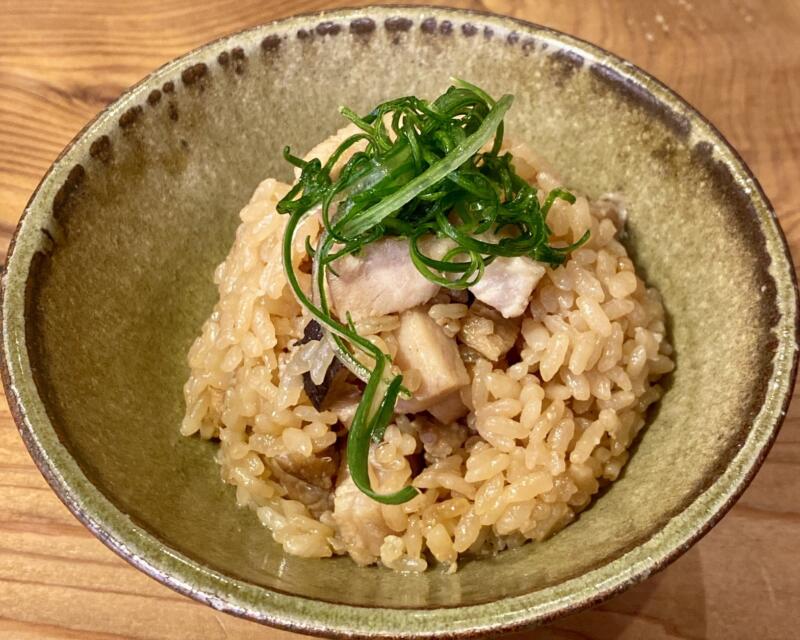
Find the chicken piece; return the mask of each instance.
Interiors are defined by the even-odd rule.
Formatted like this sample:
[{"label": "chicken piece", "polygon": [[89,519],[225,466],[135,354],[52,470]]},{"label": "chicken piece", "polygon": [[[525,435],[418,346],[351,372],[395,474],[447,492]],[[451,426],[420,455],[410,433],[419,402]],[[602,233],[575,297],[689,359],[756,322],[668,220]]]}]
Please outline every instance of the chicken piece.
[{"label": "chicken piece", "polygon": [[[349,124],[344,127],[339,129],[336,133],[319,143],[306,154],[303,159],[307,162],[317,157],[321,162],[324,165],[333,153],[344,140],[353,135],[362,131],[354,124]],[[366,141],[362,140],[355,143],[343,152],[331,170],[331,177],[335,179],[339,174],[343,166],[357,151],[363,151],[366,147]],[[295,180],[299,180],[301,173],[301,169],[297,166],[294,170]]]},{"label": "chicken piece", "polygon": [[416,369],[421,373],[421,384],[410,399],[401,398],[397,404],[397,411],[401,413],[415,413],[429,408],[439,403],[471,381],[460,357],[456,341],[448,337],[429,315],[427,308],[418,307],[401,313],[400,325],[396,333],[398,347],[394,362],[401,370]]},{"label": "chicken piece", "polygon": [[[527,309],[531,293],[545,273],[545,266],[526,256],[498,257],[485,268],[482,278],[468,290],[478,299],[500,311],[505,318],[519,317]],[[425,237],[421,245],[423,252],[432,258],[439,259],[456,244],[448,238]],[[496,243],[503,235],[499,236],[494,232],[485,232],[475,237],[485,242]]]},{"label": "chicken piece", "polygon": [[545,273],[545,267],[541,264],[526,256],[498,257],[486,268],[481,279],[469,289],[477,299],[496,309],[506,318],[518,317],[524,313],[528,306],[532,292]]},{"label": "chicken piece", "polygon": [[449,424],[457,420],[467,414],[469,410],[462,400],[461,395],[459,391],[455,391],[447,396],[436,404],[428,408],[428,412],[442,424]]},{"label": "chicken piece", "polygon": [[477,300],[471,307],[469,315],[462,321],[461,328],[458,336],[462,344],[476,351],[489,360],[496,362],[506,355],[515,343],[520,331],[520,320],[503,318],[497,310]]},{"label": "chicken piece", "polygon": [[333,516],[340,537],[345,544],[347,551],[356,563],[363,566],[374,563],[380,555],[380,549],[385,537],[392,533],[382,516],[380,503],[373,500],[359,490],[348,473],[344,469],[341,473],[342,478],[335,490]]},{"label": "chicken piece", "polygon": [[344,318],[349,311],[354,319],[380,316],[400,312],[425,303],[438,293],[440,286],[426,279],[417,269],[410,258],[408,240],[404,238],[386,237],[365,246],[358,256],[348,255],[333,262],[332,268],[338,275],[328,273],[328,284],[333,305],[340,318]]}]

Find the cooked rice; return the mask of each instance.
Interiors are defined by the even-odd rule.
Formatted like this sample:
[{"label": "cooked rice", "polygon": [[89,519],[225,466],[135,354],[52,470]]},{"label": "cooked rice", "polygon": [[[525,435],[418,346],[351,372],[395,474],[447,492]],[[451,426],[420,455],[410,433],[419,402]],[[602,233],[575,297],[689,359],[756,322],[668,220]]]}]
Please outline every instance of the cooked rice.
[{"label": "cooked rice", "polygon": [[[238,505],[251,507],[287,553],[307,558],[349,553],[358,564],[380,563],[397,571],[424,571],[432,559],[455,571],[458,554],[484,554],[548,537],[573,520],[604,484],[615,481],[629,456],[629,447],[645,423],[645,411],[663,395],[657,379],[672,370],[671,347],[665,339],[664,312],[658,293],[644,285],[617,236],[622,215],[613,198],[591,203],[579,196],[573,205],[557,200],[547,220],[556,240],[571,242],[590,229],[592,238],[561,267],[549,268],[534,292],[526,315],[509,321],[478,301],[469,305],[465,293],[442,290],[429,306],[429,314],[447,335],[457,340],[472,381],[460,394],[470,411],[466,419],[444,426],[427,414],[397,415],[381,444],[371,447],[370,478],[377,491],[392,492],[411,482],[421,493],[403,505],[380,505],[359,492],[348,479],[342,450],[360,391],[353,376],[339,383],[326,411],[317,411],[303,392],[304,372],[319,384],[334,356],[326,340],[297,345],[308,319],[292,295],[281,267],[280,245],[286,218],[276,213],[276,204],[290,187],[267,178],[243,210],[232,251],[214,274],[220,299],[187,356],[192,373],[185,386],[186,414],[180,432],[220,440],[217,455],[224,481],[235,486]],[[396,352],[397,315],[362,320],[356,328],[391,355]],[[512,147],[521,174],[547,192],[561,183],[522,145]],[[304,237],[319,235],[319,221],[309,216],[296,236],[296,267],[302,271]],[[420,384],[419,372],[408,371],[404,381],[412,391]],[[425,467],[412,474],[412,463]]]}]

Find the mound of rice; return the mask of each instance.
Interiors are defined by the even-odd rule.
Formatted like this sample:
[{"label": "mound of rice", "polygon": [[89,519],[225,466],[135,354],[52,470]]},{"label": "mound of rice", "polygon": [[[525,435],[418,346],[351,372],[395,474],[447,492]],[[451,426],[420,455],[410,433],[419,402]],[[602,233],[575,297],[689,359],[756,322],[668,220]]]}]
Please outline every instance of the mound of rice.
[{"label": "mound of rice", "polygon": [[[398,571],[423,571],[433,559],[454,572],[459,554],[491,553],[552,535],[576,517],[603,485],[615,480],[629,457],[628,448],[645,423],[645,411],[663,395],[657,379],[673,369],[660,296],[636,275],[633,263],[617,238],[621,223],[620,208],[614,200],[556,202],[547,219],[555,240],[571,242],[590,229],[592,239],[557,269],[548,268],[522,318],[506,319],[478,301],[468,304],[466,293],[441,290],[427,312],[458,345],[472,381],[460,394],[470,413],[459,421],[443,425],[426,413],[396,416],[381,445],[373,445],[370,456],[370,478],[377,491],[392,492],[411,482],[421,493],[403,505],[380,505],[359,492],[348,477],[343,454],[347,429],[360,395],[355,377],[339,381],[325,411],[316,410],[303,390],[303,373],[320,383],[334,355],[325,341],[297,344],[309,319],[291,294],[281,267],[280,245],[287,217],[276,213],[276,204],[290,186],[267,178],[240,213],[242,222],[229,255],[213,274],[220,299],[187,356],[192,373],[185,386],[186,414],[181,433],[220,440],[217,458],[224,481],[235,486],[238,505],[251,507],[288,554],[319,558],[348,553],[359,564],[379,563]],[[560,183],[523,144],[511,147],[518,172],[546,193]],[[363,320],[357,328],[391,355],[396,351],[397,315]],[[304,238],[317,238],[320,221],[311,215],[297,235],[296,266],[302,270]],[[418,372],[407,370],[405,383],[412,391],[419,383]]]}]

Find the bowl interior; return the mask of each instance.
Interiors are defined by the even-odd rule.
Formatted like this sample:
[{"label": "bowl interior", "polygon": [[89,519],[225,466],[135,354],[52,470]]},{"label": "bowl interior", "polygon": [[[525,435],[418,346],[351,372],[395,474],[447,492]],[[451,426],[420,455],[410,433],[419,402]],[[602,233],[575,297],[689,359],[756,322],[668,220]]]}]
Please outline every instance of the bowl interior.
[{"label": "bowl interior", "polygon": [[[26,346],[36,386],[58,437],[90,482],[121,512],[167,547],[219,573],[259,587],[328,602],[386,607],[444,607],[476,604],[551,588],[554,598],[565,581],[611,562],[649,539],[717,480],[744,442],[767,395],[780,336],[774,332],[782,316],[775,297],[786,288],[784,264],[769,264],[776,238],[764,240],[764,218],[719,158],[720,149],[704,124],[679,102],[667,107],[594,49],[581,52],[573,40],[499,19],[449,12],[400,9],[302,19],[231,37],[157,73],[100,118],[69,153],[69,161],[34,202],[19,239],[38,238],[26,279]],[[678,363],[670,387],[622,477],[580,519],[552,539],[490,558],[463,562],[458,573],[400,576],[378,568],[357,568],[347,557],[323,562],[284,556],[250,510],[236,508],[233,489],[220,483],[213,444],[179,436],[183,385],[187,377],[186,353],[216,299],[212,273],[231,245],[240,210],[263,177],[290,178],[290,170],[280,157],[283,145],[304,151],[343,124],[336,107],[345,104],[362,111],[381,99],[404,94],[432,97],[447,86],[450,75],[465,78],[497,94],[516,94],[507,129],[526,141],[562,173],[568,185],[594,196],[610,191],[624,193],[629,208],[628,243],[643,277],[663,293]]]}]

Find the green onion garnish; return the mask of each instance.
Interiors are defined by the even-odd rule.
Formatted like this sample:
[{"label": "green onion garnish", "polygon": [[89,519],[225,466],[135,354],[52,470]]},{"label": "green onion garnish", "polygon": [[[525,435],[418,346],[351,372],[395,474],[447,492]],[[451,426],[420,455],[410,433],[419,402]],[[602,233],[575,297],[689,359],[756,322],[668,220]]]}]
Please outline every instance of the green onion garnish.
[{"label": "green onion garnish", "polygon": [[[433,282],[449,288],[468,288],[479,281],[487,265],[497,257],[526,256],[556,265],[565,262],[567,254],[588,240],[588,233],[568,247],[552,247],[548,242],[547,212],[557,198],[572,202],[576,199],[567,191],[555,188],[540,205],[535,189],[515,173],[511,153],[500,154],[503,136],[503,120],[514,99],[508,94],[495,101],[479,87],[454,79],[454,85],[431,103],[411,95],[384,102],[362,117],[345,107],[339,111],[362,131],[344,140],[323,166],[319,158],[305,162],[284,148],[284,159],[301,169],[301,177],[278,205],[278,212],[289,215],[283,242],[283,265],[290,286],[301,305],[330,333],[340,359],[367,384],[347,437],[347,463],[353,481],[362,492],[384,504],[400,504],[411,499],[418,493],[411,485],[391,494],[378,494],[372,489],[367,471],[370,441],[379,442],[392,417],[398,394],[407,392],[402,386],[402,375],[391,375],[390,358],[356,331],[350,318],[338,319],[331,312],[325,291],[326,278],[333,261],[385,236],[408,237],[410,256],[420,273]],[[306,251],[313,261],[314,300],[308,297],[300,286],[292,264],[293,237],[302,218],[320,205],[324,229],[315,249],[306,241]],[[419,240],[428,234],[450,239],[455,246],[439,259],[423,254]],[[364,140],[367,148],[352,155],[335,180],[330,176],[335,163],[348,148]],[[371,370],[356,358],[355,349],[367,354],[373,363]],[[487,241],[487,235],[501,232],[503,237],[496,242]],[[493,136],[491,150],[480,151]]]}]

